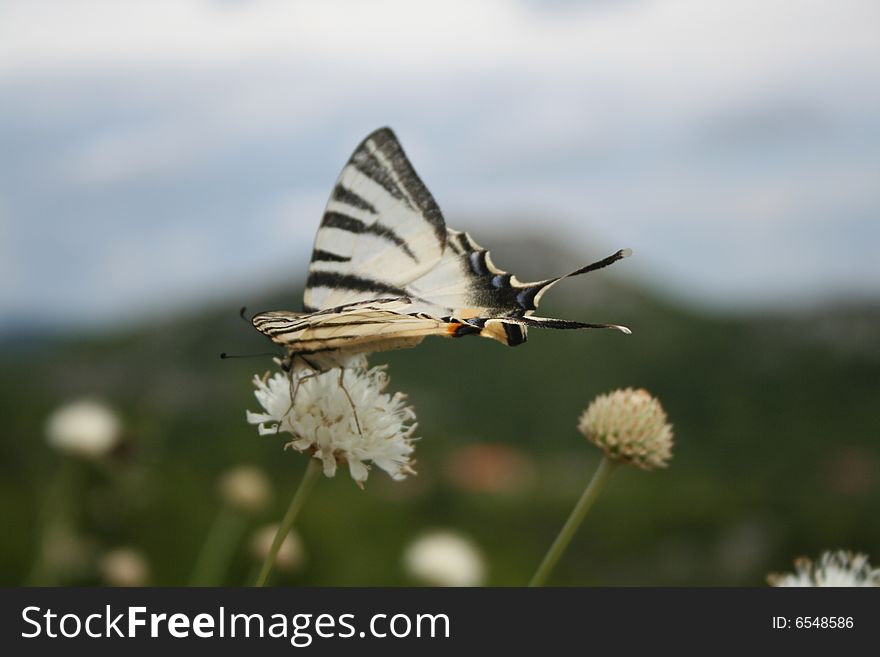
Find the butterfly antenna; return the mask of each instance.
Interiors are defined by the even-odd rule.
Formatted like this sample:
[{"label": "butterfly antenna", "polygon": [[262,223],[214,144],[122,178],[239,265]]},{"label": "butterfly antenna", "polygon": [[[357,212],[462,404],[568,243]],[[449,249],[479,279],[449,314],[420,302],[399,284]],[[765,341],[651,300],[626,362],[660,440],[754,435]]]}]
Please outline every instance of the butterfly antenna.
[{"label": "butterfly antenna", "polygon": [[223,351],[220,355],[220,360],[235,359],[243,359],[265,357],[277,357],[277,354],[266,352],[257,353],[251,354],[229,354]]},{"label": "butterfly antenna", "polygon": [[[275,357],[276,354],[265,352],[253,354],[231,355],[223,351],[220,355],[220,360],[244,358],[253,358],[267,356]],[[252,325],[251,320],[246,317],[245,314],[247,310],[247,306],[242,306],[238,313],[241,319],[249,325]]]}]

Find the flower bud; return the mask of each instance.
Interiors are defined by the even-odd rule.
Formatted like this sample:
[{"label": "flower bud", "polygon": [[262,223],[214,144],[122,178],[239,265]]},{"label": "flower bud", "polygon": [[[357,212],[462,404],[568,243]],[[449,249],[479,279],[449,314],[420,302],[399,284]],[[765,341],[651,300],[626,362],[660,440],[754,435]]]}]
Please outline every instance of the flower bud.
[{"label": "flower bud", "polygon": [[85,399],[64,405],[53,412],[47,420],[46,433],[49,444],[60,451],[88,458],[99,458],[110,452],[118,443],[120,436],[120,423],[115,413],[105,405],[99,402]]},{"label": "flower bud", "polygon": [[628,388],[597,396],[580,417],[578,429],[587,439],[598,447],[612,460],[633,465],[642,469],[649,470],[666,466],[670,458],[673,441],[672,427],[667,421],[667,416],[659,401],[651,396],[646,390]]},{"label": "flower bud", "polygon": [[[291,530],[285,538],[280,547],[274,564],[276,569],[282,571],[292,572],[298,569],[303,565],[305,558],[305,552],[302,541],[296,530]],[[258,529],[251,538],[250,548],[252,556],[258,561],[262,562],[267,558],[272,544],[279,528],[278,524],[271,524]]]},{"label": "flower bud", "polygon": [[219,488],[220,496],[227,505],[242,512],[255,515],[265,510],[271,500],[271,487],[265,474],[258,467],[247,465],[240,465],[229,470],[223,474],[219,482]]},{"label": "flower bud", "polygon": [[418,538],[409,545],[404,554],[404,565],[408,573],[415,579],[434,586],[480,586],[485,578],[485,563],[477,547],[468,539],[456,533],[445,530],[435,530]]},{"label": "flower bud", "polygon": [[109,586],[124,587],[134,587],[145,586],[149,579],[149,566],[143,555],[134,548],[122,547],[109,551],[100,559],[99,568],[103,581]]}]

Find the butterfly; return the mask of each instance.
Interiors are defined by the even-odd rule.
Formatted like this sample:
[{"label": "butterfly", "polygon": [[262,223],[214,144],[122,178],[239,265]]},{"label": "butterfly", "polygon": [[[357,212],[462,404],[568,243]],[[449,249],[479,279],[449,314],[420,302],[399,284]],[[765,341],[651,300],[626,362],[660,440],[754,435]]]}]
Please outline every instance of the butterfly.
[{"label": "butterfly", "polygon": [[600,269],[631,254],[629,248],[562,276],[525,283],[494,265],[488,252],[465,233],[447,227],[435,199],[417,175],[391,128],[376,129],[360,143],[343,169],[333,189],[315,240],[304,295],[303,312],[281,310],[256,313],[250,320],[256,329],[287,350],[286,369],[296,365],[297,359],[316,372],[343,366],[354,355],[412,347],[431,335],[455,338],[472,335],[490,338],[512,347],[526,342],[528,327],[560,329],[613,328],[629,334],[629,329],[621,325],[588,323],[533,315],[543,294],[561,280]]}]

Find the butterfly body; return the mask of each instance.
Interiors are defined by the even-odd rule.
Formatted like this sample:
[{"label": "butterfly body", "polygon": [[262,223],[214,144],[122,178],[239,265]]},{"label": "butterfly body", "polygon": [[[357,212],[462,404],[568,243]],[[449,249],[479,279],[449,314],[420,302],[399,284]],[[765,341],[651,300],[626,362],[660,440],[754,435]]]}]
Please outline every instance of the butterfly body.
[{"label": "butterfly body", "polygon": [[272,311],[257,313],[251,320],[256,329],[287,350],[291,364],[297,355],[320,370],[342,365],[357,354],[413,347],[430,335],[456,338],[476,334],[513,347],[526,341],[528,326],[564,329],[593,328],[615,328],[628,333],[626,327],[538,317],[533,314],[543,293],[560,280],[603,267],[630,254],[625,250],[566,275],[527,284],[495,266],[489,254],[466,233],[447,228],[436,202],[418,177],[390,128],[382,128],[369,135],[356,149],[337,180],[315,240],[304,297],[304,312]]}]

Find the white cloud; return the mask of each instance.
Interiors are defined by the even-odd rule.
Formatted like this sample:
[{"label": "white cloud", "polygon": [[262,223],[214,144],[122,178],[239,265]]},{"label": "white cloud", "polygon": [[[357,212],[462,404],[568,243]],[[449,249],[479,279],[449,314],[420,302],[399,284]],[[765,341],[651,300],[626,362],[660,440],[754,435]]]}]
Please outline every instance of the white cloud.
[{"label": "white cloud", "polygon": [[271,0],[225,4],[200,0],[155,0],[149,3],[114,0],[21,0],[0,5],[0,60],[4,76],[107,71],[169,70],[231,71],[274,62],[312,66],[326,61],[361,71],[379,66],[377,78],[408,70],[442,76],[445,71],[522,71],[547,78],[564,77],[575,71],[609,79],[622,73],[626,79],[653,82],[653,89],[674,100],[678,91],[709,93],[715,97],[776,79],[786,72],[802,78],[807,61],[827,73],[846,63],[877,71],[880,48],[875,30],[880,9],[872,0],[826,0],[805,5],[801,0],[744,0],[734,3],[708,3],[698,0],[622,3],[616,8],[597,11],[587,3],[575,12],[547,12],[508,0],[411,2],[405,0],[294,2]]},{"label": "white cloud", "polygon": [[804,4],[800,1],[709,3],[693,0],[624,3],[620,8],[543,13],[508,1],[421,3],[389,0],[369,3],[335,1],[304,3],[273,1],[231,3],[163,1],[144,3],[93,0],[85,3],[19,2],[0,7],[0,79],[0,83],[46,76],[91,79],[110,76],[120,95],[134,96],[157,112],[148,122],[96,131],[92,142],[78,145],[67,165],[78,182],[108,182],[152,175],[174,176],[183,168],[197,167],[225,147],[270,134],[298,135],[336,115],[380,107],[379,114],[421,115],[424,123],[445,119],[461,105],[471,114],[455,116],[475,153],[491,153],[498,159],[519,160],[572,145],[605,151],[627,147],[627,140],[674,140],[715,116],[742,107],[745,111],[766,99],[809,96],[820,105],[839,110],[880,105],[880,87],[863,82],[880,77],[880,44],[871,19],[880,16],[876,3],[853,1]]},{"label": "white cloud", "polygon": [[[574,244],[598,234],[609,245],[628,244],[674,285],[705,296],[784,297],[830,276],[846,285],[880,276],[874,259],[849,272],[816,270],[815,248],[831,225],[856,244],[864,244],[863,216],[880,212],[874,181],[880,138],[880,5],[870,0],[704,2],[688,0],[570,4],[562,8],[503,0],[426,2],[361,2],[215,1],[24,0],[0,3],[0,88],[8,100],[0,110],[0,126],[17,140],[0,154],[0,169],[7,172],[6,214],[32,229],[8,229],[10,249],[20,253],[42,248],[37,238],[70,221],[90,232],[93,260],[115,269],[133,234],[152,257],[125,258],[130,276],[103,285],[99,277],[75,279],[81,252],[70,244],[55,245],[79,295],[73,306],[87,310],[92,298],[111,308],[138,301],[120,285],[146,298],[173,281],[181,294],[198,292],[209,281],[255,279],[268,258],[282,257],[294,277],[303,270],[289,253],[307,253],[326,193],[350,149],[369,129],[391,122],[449,217],[540,215],[557,222],[561,236]],[[33,287],[16,292],[18,307],[54,300],[49,277],[28,272],[29,261],[9,261]],[[154,272],[155,254],[162,254],[169,267]],[[713,254],[705,257],[682,257],[682,251]],[[737,266],[755,255],[753,266]]]}]

